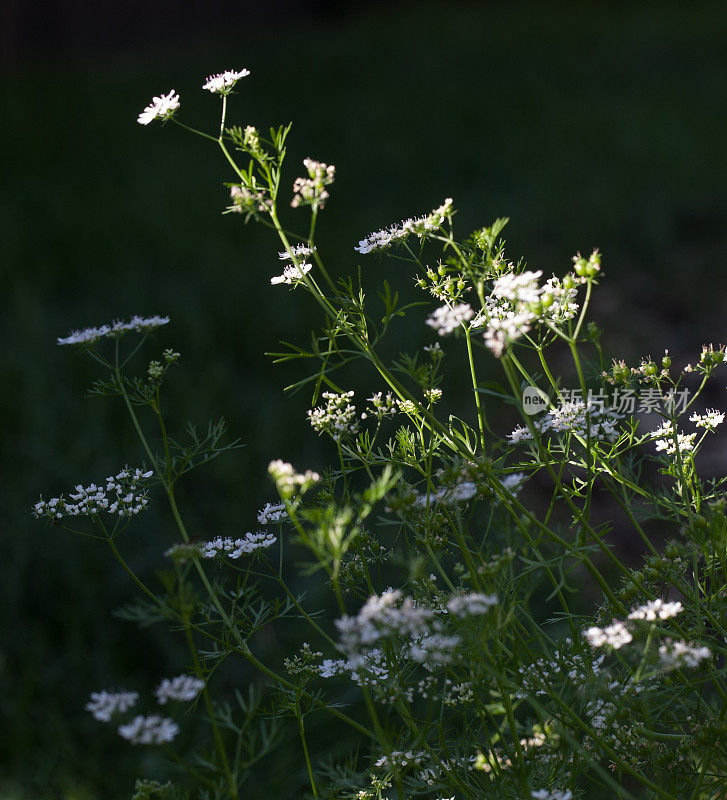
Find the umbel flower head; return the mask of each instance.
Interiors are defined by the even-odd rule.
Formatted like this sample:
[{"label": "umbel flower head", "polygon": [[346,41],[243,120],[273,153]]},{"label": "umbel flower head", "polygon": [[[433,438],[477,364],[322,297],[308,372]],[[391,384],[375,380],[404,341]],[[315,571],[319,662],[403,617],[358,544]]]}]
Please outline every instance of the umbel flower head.
[{"label": "umbel flower head", "polygon": [[164,679],[160,684],[155,691],[156,698],[159,704],[165,704],[170,700],[188,702],[194,700],[204,687],[204,681],[189,675],[184,674],[171,678]]},{"label": "umbel flower head", "polygon": [[294,209],[300,206],[311,206],[315,209],[323,209],[329,194],[325,187],[333,183],[335,178],[335,166],[330,165],[306,157],[303,162],[309,177],[296,178],[293,187],[294,196],[291,205]]},{"label": "umbel flower head", "polygon": [[163,744],[171,742],[179,732],[179,726],[171,719],[157,715],[144,716],[139,715],[130,722],[118,728],[118,732],[121,737],[133,744]]},{"label": "umbel flower head", "polygon": [[92,484],[86,487],[80,484],[75,486],[73,492],[46,500],[41,497],[33,506],[33,515],[37,518],[44,517],[52,521],[71,516],[93,516],[104,513],[126,517],[136,516],[148,506],[148,497],[144,485],[153,474],[152,470],[144,471],[140,468],[131,469],[125,466],[117,475],[108,476],[105,480],[105,486]]},{"label": "umbel flower head", "polygon": [[218,74],[209,76],[202,88],[212,93],[223,94],[229,94],[239,79],[249,76],[250,71],[244,68],[238,71],[228,70]]},{"label": "umbel flower head", "polygon": [[159,118],[164,121],[172,117],[180,105],[179,95],[172,90],[167,94],[153,97],[152,102],[138,115],[137,122],[143,125],[147,125],[155,119]]},{"label": "umbel flower head", "polygon": [[85,709],[91,713],[96,720],[105,722],[109,722],[114,714],[119,713],[123,713],[133,707],[136,703],[138,699],[138,693],[124,691],[116,692],[102,691],[91,693],[89,702],[85,705]]},{"label": "umbel flower head", "polygon": [[142,317],[136,314],[128,321],[117,320],[111,323],[96,327],[90,327],[80,330],[73,331],[65,337],[60,337],[56,340],[58,345],[90,345],[102,338],[115,338],[130,332],[147,333],[170,322],[169,316],[163,316]]}]

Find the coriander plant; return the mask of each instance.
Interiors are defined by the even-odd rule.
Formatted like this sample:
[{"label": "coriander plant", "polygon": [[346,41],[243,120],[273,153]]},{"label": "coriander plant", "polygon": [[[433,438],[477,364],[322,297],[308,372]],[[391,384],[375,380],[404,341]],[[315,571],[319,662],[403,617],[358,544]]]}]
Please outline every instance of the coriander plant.
[{"label": "coriander plant", "polygon": [[[73,332],[57,344],[80,348],[100,366],[92,394],[119,398],[140,441],[138,465],[34,505],[34,515],[107,546],[140,597],[123,615],[142,624],[168,625],[186,644],[189,657],[155,686],[94,691],[86,709],[129,744],[162,749],[169,772],[138,780],[134,798],[238,798],[290,740],[308,785],[300,788],[297,767],[290,772],[289,796],[357,800],[501,800],[595,798],[698,800],[723,797],[727,783],[727,681],[724,673],[727,627],[727,497],[724,478],[701,475],[698,458],[725,414],[702,406],[704,389],[725,358],[725,347],[708,345],[689,364],[676,368],[668,355],[633,366],[606,358],[588,311],[601,275],[601,254],[577,255],[563,275],[548,278],[506,255],[503,218],[464,237],[455,234],[453,201],[362,238],[351,265],[378,257],[398,261],[393,273],[421,288],[422,302],[402,305],[397,290],[385,282],[371,298],[362,270],[355,279],[327,267],[317,225],[335,179],[335,167],[309,158],[293,184],[282,176],[290,125],[263,131],[227,125],[227,103],[247,69],[211,76],[202,88],[219,97],[222,115],[214,134],[194,129],[179,119],[180,97],[173,91],[152,99],[138,123],[170,122],[208,140],[222,155],[230,198],[226,212],[267,226],[276,240],[282,272],[270,281],[310,295],[320,309],[320,326],[306,344],[292,345],[275,357],[309,366],[292,388],[311,393],[311,430],[329,440],[330,463],[321,473],[270,460],[271,491],[249,531],[191,536],[175,492],[181,480],[237,443],[226,441],[223,423],[179,434],[167,428],[165,382],[180,353],[153,338],[167,336],[168,317],[138,318]],[[167,544],[156,580],[142,580],[124,558],[123,534],[152,502],[168,506]],[[443,360],[459,350],[470,374],[471,410],[450,410]],[[404,314],[421,320],[422,348],[390,358],[392,329]],[[268,661],[261,633],[285,629],[286,657]],[[244,664],[259,677],[238,685],[223,677],[223,665]],[[322,748],[309,731],[323,718],[335,747]],[[621,551],[626,538],[639,542],[640,563]],[[350,387],[354,380],[377,388],[361,400]],[[504,427],[508,413],[520,416],[517,428]],[[495,367],[501,382],[482,379]]]}]

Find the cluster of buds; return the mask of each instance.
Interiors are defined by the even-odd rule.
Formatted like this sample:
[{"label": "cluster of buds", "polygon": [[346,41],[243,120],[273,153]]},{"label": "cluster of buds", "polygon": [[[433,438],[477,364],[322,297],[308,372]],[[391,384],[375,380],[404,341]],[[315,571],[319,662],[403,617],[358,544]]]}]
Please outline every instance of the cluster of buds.
[{"label": "cluster of buds", "polygon": [[725,361],[725,345],[720,345],[715,349],[714,344],[704,345],[701,352],[699,361],[694,370],[707,374],[711,374],[714,369]]},{"label": "cluster of buds", "polygon": [[147,369],[147,373],[150,379],[157,381],[161,379],[171,364],[175,362],[180,358],[180,354],[170,349],[163,350],[162,356],[164,360],[164,363],[154,360],[150,362]]},{"label": "cluster of buds", "polygon": [[290,499],[297,493],[303,494],[321,480],[320,475],[308,469],[304,474],[296,473],[292,465],[281,460],[275,460],[270,463],[268,469],[269,473],[276,483],[278,491],[283,498]]},{"label": "cluster of buds", "polygon": [[253,126],[249,125],[245,127],[242,136],[242,145],[249,153],[258,158],[263,157],[263,151],[260,144],[259,135],[257,129]]},{"label": "cluster of buds", "polygon": [[613,360],[610,370],[602,373],[603,378],[612,385],[620,384],[627,385],[633,380],[639,383],[652,383],[658,385],[665,380],[670,380],[670,370],[672,362],[667,349],[659,364],[650,357],[642,358],[639,367],[630,367],[622,360]]},{"label": "cluster of buds", "polygon": [[266,194],[266,188],[257,185],[254,175],[249,185],[241,184],[234,184],[230,186],[230,193],[232,204],[227,208],[228,212],[246,214],[245,223],[252,216],[256,218],[261,214],[268,213],[272,208],[272,201]]},{"label": "cluster of buds", "polygon": [[323,208],[329,194],[325,187],[333,183],[335,176],[335,167],[306,157],[303,162],[308,174],[308,178],[296,178],[293,188],[294,196],[291,205],[294,209],[300,206],[310,206],[315,210]]},{"label": "cluster of buds", "polygon": [[441,302],[451,301],[457,303],[468,288],[465,280],[460,273],[449,274],[453,271],[440,261],[436,270],[431,267],[427,267],[425,275],[415,279],[416,285],[423,290],[428,291]]},{"label": "cluster of buds", "polygon": [[585,279],[594,278],[600,272],[601,266],[601,255],[596,248],[587,260],[579,252],[573,257],[574,271],[579,278]]},{"label": "cluster of buds", "polygon": [[377,392],[368,399],[370,405],[368,406],[369,412],[364,412],[361,416],[362,419],[366,419],[370,415],[380,419],[389,416],[394,416],[399,410],[399,401],[390,392],[385,395],[381,392]]}]

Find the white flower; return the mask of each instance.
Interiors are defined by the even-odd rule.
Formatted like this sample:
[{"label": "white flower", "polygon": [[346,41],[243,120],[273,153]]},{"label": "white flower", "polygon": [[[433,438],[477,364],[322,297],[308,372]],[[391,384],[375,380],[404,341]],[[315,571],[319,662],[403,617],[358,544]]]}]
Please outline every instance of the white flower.
[{"label": "white flower", "polygon": [[[664,452],[668,455],[675,455],[678,447],[679,452],[688,452],[694,450],[694,440],[697,434],[696,433],[684,434],[677,432],[676,443],[674,439],[675,428],[672,421],[667,420],[658,428],[650,433],[651,437],[655,440],[655,447],[657,452]],[[659,439],[660,435],[667,438]]]},{"label": "white flower", "polygon": [[628,619],[637,620],[655,621],[657,619],[664,620],[675,616],[684,610],[680,601],[668,602],[658,599],[656,600],[647,602],[646,604],[632,610],[632,612],[628,615]]},{"label": "white flower", "polygon": [[386,416],[393,416],[399,411],[399,401],[389,392],[384,396],[382,392],[377,392],[366,400],[371,404],[368,408],[371,413],[380,419]]},{"label": "white flower", "polygon": [[156,118],[160,118],[164,120],[169,119],[180,106],[179,95],[172,90],[167,94],[153,97],[152,101],[139,115],[137,119],[138,123],[143,125],[147,125]]},{"label": "white flower", "polygon": [[285,266],[284,270],[282,275],[271,278],[270,282],[272,285],[283,284],[289,284],[298,283],[303,281],[303,276],[312,270],[312,265],[306,262],[302,262],[297,265],[292,264]]},{"label": "white flower", "polygon": [[304,244],[298,244],[290,248],[290,252],[284,251],[278,253],[280,260],[292,260],[293,257],[297,259],[311,255],[317,249],[315,246],[312,248]]},{"label": "white flower", "polygon": [[239,71],[228,70],[219,74],[209,76],[202,88],[212,93],[226,94],[232,89],[238,80],[251,74],[246,68]]},{"label": "white flower", "polygon": [[586,639],[591,647],[597,648],[607,644],[615,649],[619,649],[624,645],[632,641],[633,637],[624,623],[616,620],[609,626],[603,629],[594,626],[585,631],[583,635]]},{"label": "white flower", "polygon": [[725,414],[714,409],[708,409],[704,415],[700,415],[695,412],[689,417],[690,421],[695,423],[697,427],[703,428],[709,431],[715,429],[716,427],[724,422]]},{"label": "white flower", "polygon": [[134,706],[138,699],[138,692],[113,692],[103,691],[91,693],[89,701],[84,708],[91,713],[96,720],[106,722],[110,721],[112,717],[115,713],[122,713]]},{"label": "white flower", "polygon": [[524,483],[527,479],[527,475],[524,473],[512,473],[502,477],[501,482],[502,486],[511,494],[516,495],[519,493]]},{"label": "white flower", "polygon": [[478,593],[470,593],[463,595],[453,596],[447,604],[447,608],[450,613],[461,618],[475,615],[479,615],[487,613],[491,607],[498,603],[498,599],[496,595],[489,595]]},{"label": "white flower", "polygon": [[711,657],[711,653],[708,647],[682,641],[673,642],[668,639],[666,644],[660,646],[659,651],[660,662],[662,667],[667,670],[683,667],[692,668],[696,668],[700,662]]},{"label": "white flower", "polygon": [[409,400],[399,400],[398,403],[400,411],[404,413],[412,416],[417,414],[419,410],[419,407],[416,402]]},{"label": "white flower", "polygon": [[510,444],[514,444],[524,440],[529,440],[533,439],[531,431],[525,426],[517,426],[508,436]]},{"label": "white flower", "polygon": [[67,337],[57,339],[57,345],[91,344],[101,338],[114,338],[131,331],[139,333],[146,333],[169,323],[170,318],[161,316],[143,317],[136,315],[126,322],[119,320],[97,327],[91,327],[71,332]]},{"label": "white flower", "polygon": [[225,556],[235,560],[244,554],[248,555],[260,549],[266,549],[274,544],[278,540],[274,535],[263,532],[252,533],[248,532],[244,537],[235,539],[228,537],[218,537],[201,545],[201,555],[205,558],[214,558],[220,555]]},{"label": "white flower", "polygon": [[284,503],[266,503],[265,507],[257,514],[258,523],[262,525],[279,522],[288,517],[287,511]]},{"label": "white flower", "polygon": [[526,310],[511,313],[498,317],[491,317],[484,335],[485,344],[497,358],[501,357],[506,346],[520,337],[530,329],[530,325],[534,318],[534,314]]},{"label": "white flower", "polygon": [[308,158],[305,158],[303,163],[308,173],[308,178],[296,178],[293,187],[294,196],[290,206],[294,208],[307,205],[322,209],[329,195],[325,187],[333,183],[335,178],[335,166],[331,165]]},{"label": "white flower", "polygon": [[106,488],[92,483],[86,487],[79,484],[67,496],[61,495],[46,501],[41,498],[33,507],[33,514],[36,518],[45,517],[51,520],[56,520],[66,516],[93,516],[103,512],[124,517],[136,516],[148,506],[147,491],[139,488],[153,475],[153,471],[143,471],[139,468],[132,470],[126,467],[116,475],[106,478]]},{"label": "white flower", "polygon": [[655,447],[657,452],[664,452],[668,455],[675,455],[678,449],[680,453],[693,451],[696,433],[686,434],[677,433],[677,442],[675,443],[673,439],[661,439],[655,441]]},{"label": "white flower", "polygon": [[408,654],[415,662],[430,665],[439,665],[451,663],[454,650],[460,642],[460,637],[456,635],[452,636],[446,636],[440,633],[431,633],[414,640],[408,650]]},{"label": "white flower", "polygon": [[464,502],[477,495],[477,488],[475,483],[471,481],[464,481],[451,487],[442,487],[433,491],[417,495],[412,504],[413,508],[424,508],[428,505],[433,505],[440,502],[447,504],[454,502]]},{"label": "white flower", "polygon": [[392,244],[405,240],[409,235],[414,234],[421,239],[428,233],[435,231],[442,227],[445,220],[451,217],[453,210],[453,203],[452,198],[447,198],[442,205],[426,215],[416,218],[409,218],[396,225],[392,225],[387,228],[372,233],[360,241],[354,249],[361,254],[366,254],[378,250],[384,250]]},{"label": "white flower", "polygon": [[596,403],[585,404],[582,400],[573,402],[565,402],[547,412],[534,422],[534,426],[543,433],[550,431],[557,433],[573,433],[578,436],[585,438],[613,441],[619,435],[615,425],[620,416],[609,409],[601,410]]},{"label": "white flower", "polygon": [[272,209],[272,201],[270,197],[266,196],[266,188],[255,185],[250,186],[234,184],[230,188],[230,197],[233,204],[226,209],[230,212],[246,214],[246,222],[250,216],[268,212]]},{"label": "white flower", "polygon": [[270,462],[268,472],[275,481],[279,492],[287,498],[291,497],[297,492],[304,493],[322,479],[318,473],[308,470],[304,474],[296,473],[291,464],[278,459]]},{"label": "white flower", "polygon": [[519,274],[511,273],[503,275],[496,280],[491,294],[498,299],[505,299],[515,303],[533,303],[538,301],[540,294],[540,290],[538,286],[538,279],[543,275],[541,270],[534,272],[529,270]]},{"label": "white flower", "polygon": [[118,728],[119,735],[133,744],[161,744],[171,742],[179,732],[179,726],[171,719],[155,715],[145,717],[140,715],[136,717],[129,723]]},{"label": "white flower", "polygon": [[326,401],[326,405],[309,410],[307,414],[312,427],[319,433],[328,433],[336,442],[344,435],[353,435],[357,433],[359,424],[356,414],[356,408],[350,401],[354,394],[353,390],[345,393],[324,392],[322,396]]},{"label": "white flower", "polygon": [[473,310],[469,304],[460,304],[453,307],[446,305],[437,308],[429,317],[426,321],[427,325],[437,330],[439,336],[444,336],[452,332],[462,324],[472,319],[475,314]]},{"label": "white flower", "polygon": [[572,800],[572,792],[569,790],[551,790],[543,789],[531,792],[531,800]]},{"label": "white flower", "polygon": [[340,635],[340,649],[352,657],[380,640],[392,635],[407,637],[424,635],[429,632],[429,621],[433,616],[433,611],[427,607],[416,606],[410,597],[402,598],[401,591],[389,589],[379,595],[372,595],[366,602],[355,617],[345,616],[335,621],[335,625]]},{"label": "white flower", "polygon": [[156,696],[159,704],[166,704],[169,700],[186,701],[194,700],[200,692],[204,688],[205,684],[203,680],[185,674],[169,679],[164,679],[155,691]]},{"label": "white flower", "polygon": [[544,308],[542,316],[555,324],[558,324],[573,318],[579,309],[579,305],[576,301],[577,293],[577,287],[566,289],[560,279],[555,276],[546,281],[542,288],[540,299]]}]

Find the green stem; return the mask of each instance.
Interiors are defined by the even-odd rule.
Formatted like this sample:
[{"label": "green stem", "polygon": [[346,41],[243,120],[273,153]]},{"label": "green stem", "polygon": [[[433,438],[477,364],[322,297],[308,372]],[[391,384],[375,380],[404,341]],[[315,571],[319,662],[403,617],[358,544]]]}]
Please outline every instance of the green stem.
[{"label": "green stem", "polygon": [[484,408],[480,398],[474,364],[472,347],[470,330],[465,327],[465,333],[470,371],[475,402],[477,410],[481,445],[484,454],[485,449],[485,429],[487,425]]},{"label": "green stem", "polygon": [[238,796],[237,786],[231,771],[225,746],[217,722],[216,717],[202,669],[193,636],[190,628],[189,619],[185,616],[183,620],[185,635],[192,659],[194,672],[198,679],[203,681],[202,697],[209,717],[214,739],[228,784],[230,797],[234,798]]},{"label": "green stem", "polygon": [[311,787],[314,798],[318,799],[318,793],[314,777],[305,734],[303,718],[298,698],[296,696],[295,705],[295,711],[301,740]]}]

